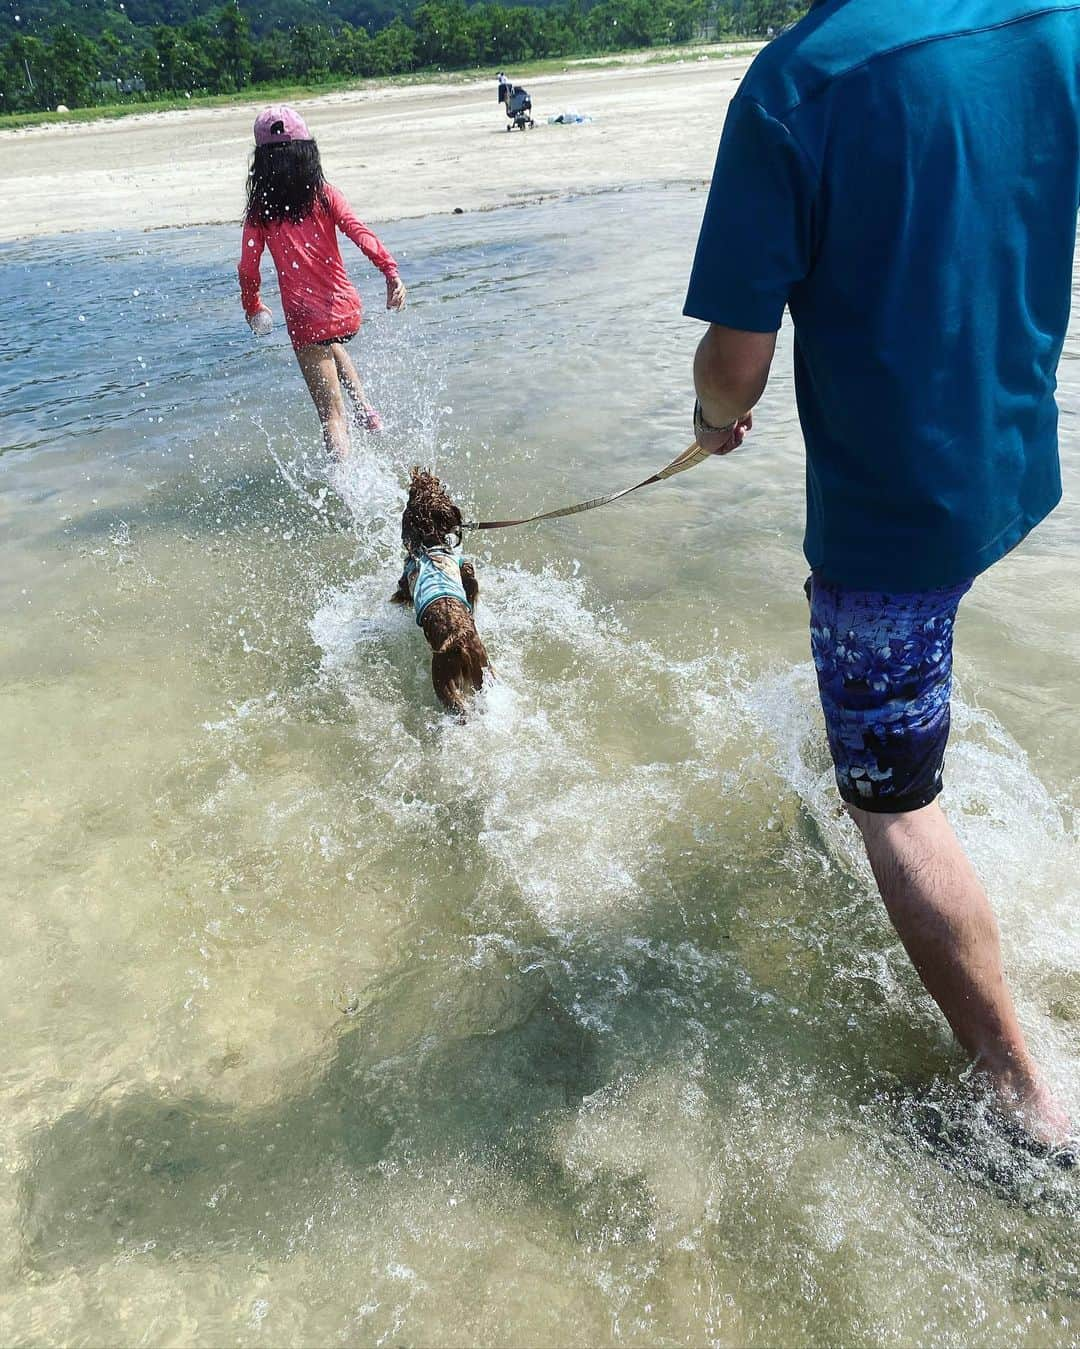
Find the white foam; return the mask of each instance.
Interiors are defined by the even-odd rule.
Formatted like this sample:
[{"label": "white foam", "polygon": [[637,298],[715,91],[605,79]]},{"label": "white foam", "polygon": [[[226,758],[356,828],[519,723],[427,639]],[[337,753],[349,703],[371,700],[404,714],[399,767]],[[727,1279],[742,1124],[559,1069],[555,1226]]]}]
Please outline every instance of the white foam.
[{"label": "white foam", "polygon": [[[464,726],[440,714],[429,689],[429,653],[410,613],[387,603],[400,566],[399,530],[408,459],[402,458],[392,437],[366,437],[333,481],[356,523],[356,578],[328,595],[309,625],[322,654],[322,676],[345,694],[353,711],[352,733],[361,746],[370,791],[389,830],[457,828],[446,799],[470,805],[478,846],[487,858],[486,888],[510,887],[551,934],[564,938],[647,901],[649,867],[671,822],[704,830],[719,799],[738,799],[755,783],[764,798],[796,799],[815,824],[821,841],[798,845],[792,865],[846,872],[876,905],[873,881],[855,828],[839,809],[810,663],[788,666],[751,678],[719,643],[716,652],[687,662],[637,638],[603,609],[576,565],[481,564],[479,625],[496,669]],[[957,693],[946,806],[1000,913],[1007,955],[1026,1023],[1060,1081],[1076,1060],[1075,1032],[1052,1008],[1080,964],[1080,928],[1073,913],[1072,886],[1079,858],[1075,833],[1021,751],[996,720]],[[613,701],[644,708],[689,747],[681,761],[610,753],[621,709]],[[901,996],[886,959],[868,951],[859,968],[890,999]],[[438,428],[434,418],[421,437],[432,459],[439,449]]]},{"label": "white foam", "polygon": [[[999,920],[1007,969],[1034,1052],[1059,1090],[1075,1105],[1080,1102],[1076,1068],[1078,1045],[1074,1021],[1058,1013],[1080,970],[1080,918],[1075,901],[1076,877],[1080,872],[1080,843],[1061,806],[1042,784],[1022,749],[992,715],[972,702],[959,684],[954,691],[951,734],[942,804],[987,890]],[[773,748],[772,766],[812,816],[834,859],[859,877],[868,894],[877,894],[856,828],[837,807],[833,776],[817,706],[814,673],[809,662],[765,679],[748,690],[745,706]]]}]

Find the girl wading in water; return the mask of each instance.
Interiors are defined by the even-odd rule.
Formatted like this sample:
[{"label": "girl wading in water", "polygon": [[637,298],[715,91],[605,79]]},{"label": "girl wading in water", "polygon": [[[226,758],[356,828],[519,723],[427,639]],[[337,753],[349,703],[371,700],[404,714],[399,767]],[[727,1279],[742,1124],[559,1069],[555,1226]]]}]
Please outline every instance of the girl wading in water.
[{"label": "girl wading in water", "polygon": [[323,178],[318,148],[301,116],[287,105],[264,108],[254,123],[255,150],[247,182],[247,199],[239,274],[242,305],[252,331],[260,337],[271,331],[272,317],[260,297],[262,251],[268,247],[276,268],[287,329],[301,369],[320,418],[324,441],[330,454],[339,461],[348,454],[350,442],[343,389],[349,393],[355,426],[367,431],[381,430],[382,419],[365,397],[360,377],[344,345],[358,334],[362,319],[361,301],[342,263],[336,232],[340,228],[386,277],[388,309],[401,310],[407,295],[394,259],[375,235],[353,213],[343,194]]}]

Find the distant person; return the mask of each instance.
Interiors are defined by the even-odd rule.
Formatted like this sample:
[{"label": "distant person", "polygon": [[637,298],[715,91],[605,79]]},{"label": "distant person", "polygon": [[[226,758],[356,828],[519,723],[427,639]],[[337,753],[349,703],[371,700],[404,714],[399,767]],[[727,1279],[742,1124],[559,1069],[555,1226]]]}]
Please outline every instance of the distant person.
[{"label": "distant person", "polygon": [[287,330],[320,420],[327,451],[339,461],[349,453],[350,440],[342,386],[351,399],[354,423],[363,430],[376,431],[383,427],[379,414],[366,399],[360,377],[344,345],[357,335],[363,318],[360,299],[343,266],[336,233],[339,229],[352,240],[386,277],[386,309],[401,310],[407,293],[394,259],[371,230],[355,216],[342,193],[324,180],[318,148],[300,114],[286,105],[274,105],[260,112],[254,123],[255,150],[247,182],[247,200],[239,274],[242,304],[250,326],[258,336],[271,331],[271,315],[260,299],[260,258],[267,246],[276,267]]},{"label": "distant person", "polygon": [[696,433],[703,446],[723,455],[740,445],[766,383],[785,304],[794,322],[796,395],[806,447],[812,650],[839,791],[861,833],[887,911],[922,980],[976,1065],[997,1109],[1027,1142],[1059,1149],[1073,1128],[1030,1055],[1004,975],[997,927],[983,888],[937,802],[950,719],[953,627],[960,601],[976,577],[1016,546],[1056,505],[1061,494],[1054,379],[1067,328],[1080,182],[1080,6],[1055,0],[819,0],[804,19],[758,55],[728,111],[684,311],[711,324],[695,355]]}]

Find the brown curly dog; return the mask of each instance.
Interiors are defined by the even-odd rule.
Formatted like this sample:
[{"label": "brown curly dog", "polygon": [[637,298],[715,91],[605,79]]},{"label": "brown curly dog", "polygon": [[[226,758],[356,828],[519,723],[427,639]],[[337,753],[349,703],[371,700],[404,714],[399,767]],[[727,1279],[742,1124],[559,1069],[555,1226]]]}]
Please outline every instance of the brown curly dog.
[{"label": "brown curly dog", "polygon": [[436,476],[416,466],[411,473],[408,500],[402,519],[402,540],[407,553],[405,568],[390,602],[413,605],[432,652],[432,681],[436,695],[447,709],[463,715],[466,695],[481,689],[485,670],[491,669],[487,653],[477,631],[473,615],[479,592],[474,566],[456,556],[453,549],[461,542],[462,515]]}]

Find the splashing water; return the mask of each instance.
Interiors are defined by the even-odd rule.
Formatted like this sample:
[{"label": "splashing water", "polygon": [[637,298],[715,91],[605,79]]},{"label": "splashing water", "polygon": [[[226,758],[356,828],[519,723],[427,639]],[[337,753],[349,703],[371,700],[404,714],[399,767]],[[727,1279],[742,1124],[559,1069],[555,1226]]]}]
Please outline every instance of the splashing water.
[{"label": "splashing water", "polygon": [[[5,1020],[0,1333],[4,1341],[486,1344],[1071,1343],[1080,1313],[1080,1211],[1075,1180],[1013,1156],[964,1097],[960,1058],[897,946],[835,795],[808,662],[798,549],[801,459],[783,361],[746,452],[594,516],[467,541],[481,580],[478,622],[497,671],[464,726],[441,715],[431,695],[428,650],[410,615],[391,606],[407,468],[419,461],[442,474],[464,509],[526,511],[603,489],[663,462],[683,440],[689,347],[671,283],[685,272],[698,199],[677,190],[605,196],[384,230],[410,279],[413,309],[398,319],[371,312],[356,358],[388,427],[330,473],[285,339],[253,349],[218,263],[234,240],[218,231],[66,244],[95,342],[52,355],[57,314],[30,302],[53,246],[5,250],[15,314],[3,337],[8,643],[5,652]],[[1078,512],[1070,504],[1021,554],[980,583],[963,610],[947,806],[995,901],[1024,1022],[1052,1080],[1079,1111],[1075,785]],[[633,294],[619,264],[649,226]],[[165,309],[185,313],[183,328],[161,333]],[[1065,364],[1065,435],[1075,398]]]}]

